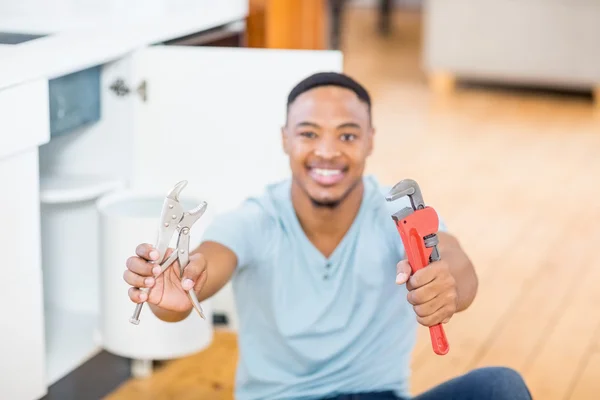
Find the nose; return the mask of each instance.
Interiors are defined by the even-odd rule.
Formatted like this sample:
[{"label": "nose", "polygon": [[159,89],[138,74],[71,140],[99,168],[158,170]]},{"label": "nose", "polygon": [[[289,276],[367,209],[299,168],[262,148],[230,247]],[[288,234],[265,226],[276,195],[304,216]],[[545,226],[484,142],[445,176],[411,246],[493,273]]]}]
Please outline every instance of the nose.
[{"label": "nose", "polygon": [[318,141],[318,142],[314,152],[316,156],[326,159],[329,159],[337,157],[341,155],[341,151],[337,147],[337,143],[331,138],[325,137]]}]

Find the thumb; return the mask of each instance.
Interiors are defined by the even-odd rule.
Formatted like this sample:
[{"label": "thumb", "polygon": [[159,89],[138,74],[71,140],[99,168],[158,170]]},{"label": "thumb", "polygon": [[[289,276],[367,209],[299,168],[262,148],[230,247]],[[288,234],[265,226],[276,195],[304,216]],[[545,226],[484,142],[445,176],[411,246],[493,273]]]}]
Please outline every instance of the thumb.
[{"label": "thumb", "polygon": [[198,253],[193,253],[195,254],[190,255],[190,261],[183,271],[182,282],[182,288],[185,290],[189,290],[193,288],[199,289],[203,283],[204,278],[205,280],[206,261],[203,255]]},{"label": "thumb", "polygon": [[397,268],[396,283],[400,285],[405,284],[408,280],[411,274],[411,269],[407,259],[401,261],[397,264]]}]

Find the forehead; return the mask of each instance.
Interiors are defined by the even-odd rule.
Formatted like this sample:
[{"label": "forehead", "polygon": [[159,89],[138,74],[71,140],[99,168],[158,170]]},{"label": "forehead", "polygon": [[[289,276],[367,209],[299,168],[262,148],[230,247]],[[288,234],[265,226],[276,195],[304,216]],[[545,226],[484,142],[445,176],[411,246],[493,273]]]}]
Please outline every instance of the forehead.
[{"label": "forehead", "polygon": [[367,104],[360,100],[354,92],[348,89],[334,86],[325,86],[314,88],[298,96],[290,106],[289,111],[289,118],[294,120],[319,119],[330,119],[335,118],[359,120],[367,120],[369,114]]}]

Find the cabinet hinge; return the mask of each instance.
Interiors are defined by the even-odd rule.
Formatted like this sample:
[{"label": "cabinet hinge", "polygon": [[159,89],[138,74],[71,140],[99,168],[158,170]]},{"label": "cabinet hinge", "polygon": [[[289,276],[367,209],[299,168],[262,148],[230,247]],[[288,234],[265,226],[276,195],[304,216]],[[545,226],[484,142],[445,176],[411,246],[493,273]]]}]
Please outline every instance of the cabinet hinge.
[{"label": "cabinet hinge", "polygon": [[[123,79],[117,79],[109,86],[110,90],[114,92],[117,96],[122,97],[126,96],[126,95],[130,94],[131,90],[125,83]],[[143,102],[147,102],[147,83],[144,79],[137,87],[136,91],[141,98]]]}]

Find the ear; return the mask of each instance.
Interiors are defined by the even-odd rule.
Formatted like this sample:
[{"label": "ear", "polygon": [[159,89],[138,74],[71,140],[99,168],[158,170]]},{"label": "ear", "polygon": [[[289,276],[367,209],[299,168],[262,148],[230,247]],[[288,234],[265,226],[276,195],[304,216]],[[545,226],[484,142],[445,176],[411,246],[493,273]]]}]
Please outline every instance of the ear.
[{"label": "ear", "polygon": [[281,134],[282,146],[283,150],[286,155],[289,155],[289,143],[288,136],[285,124],[281,129]]}]

